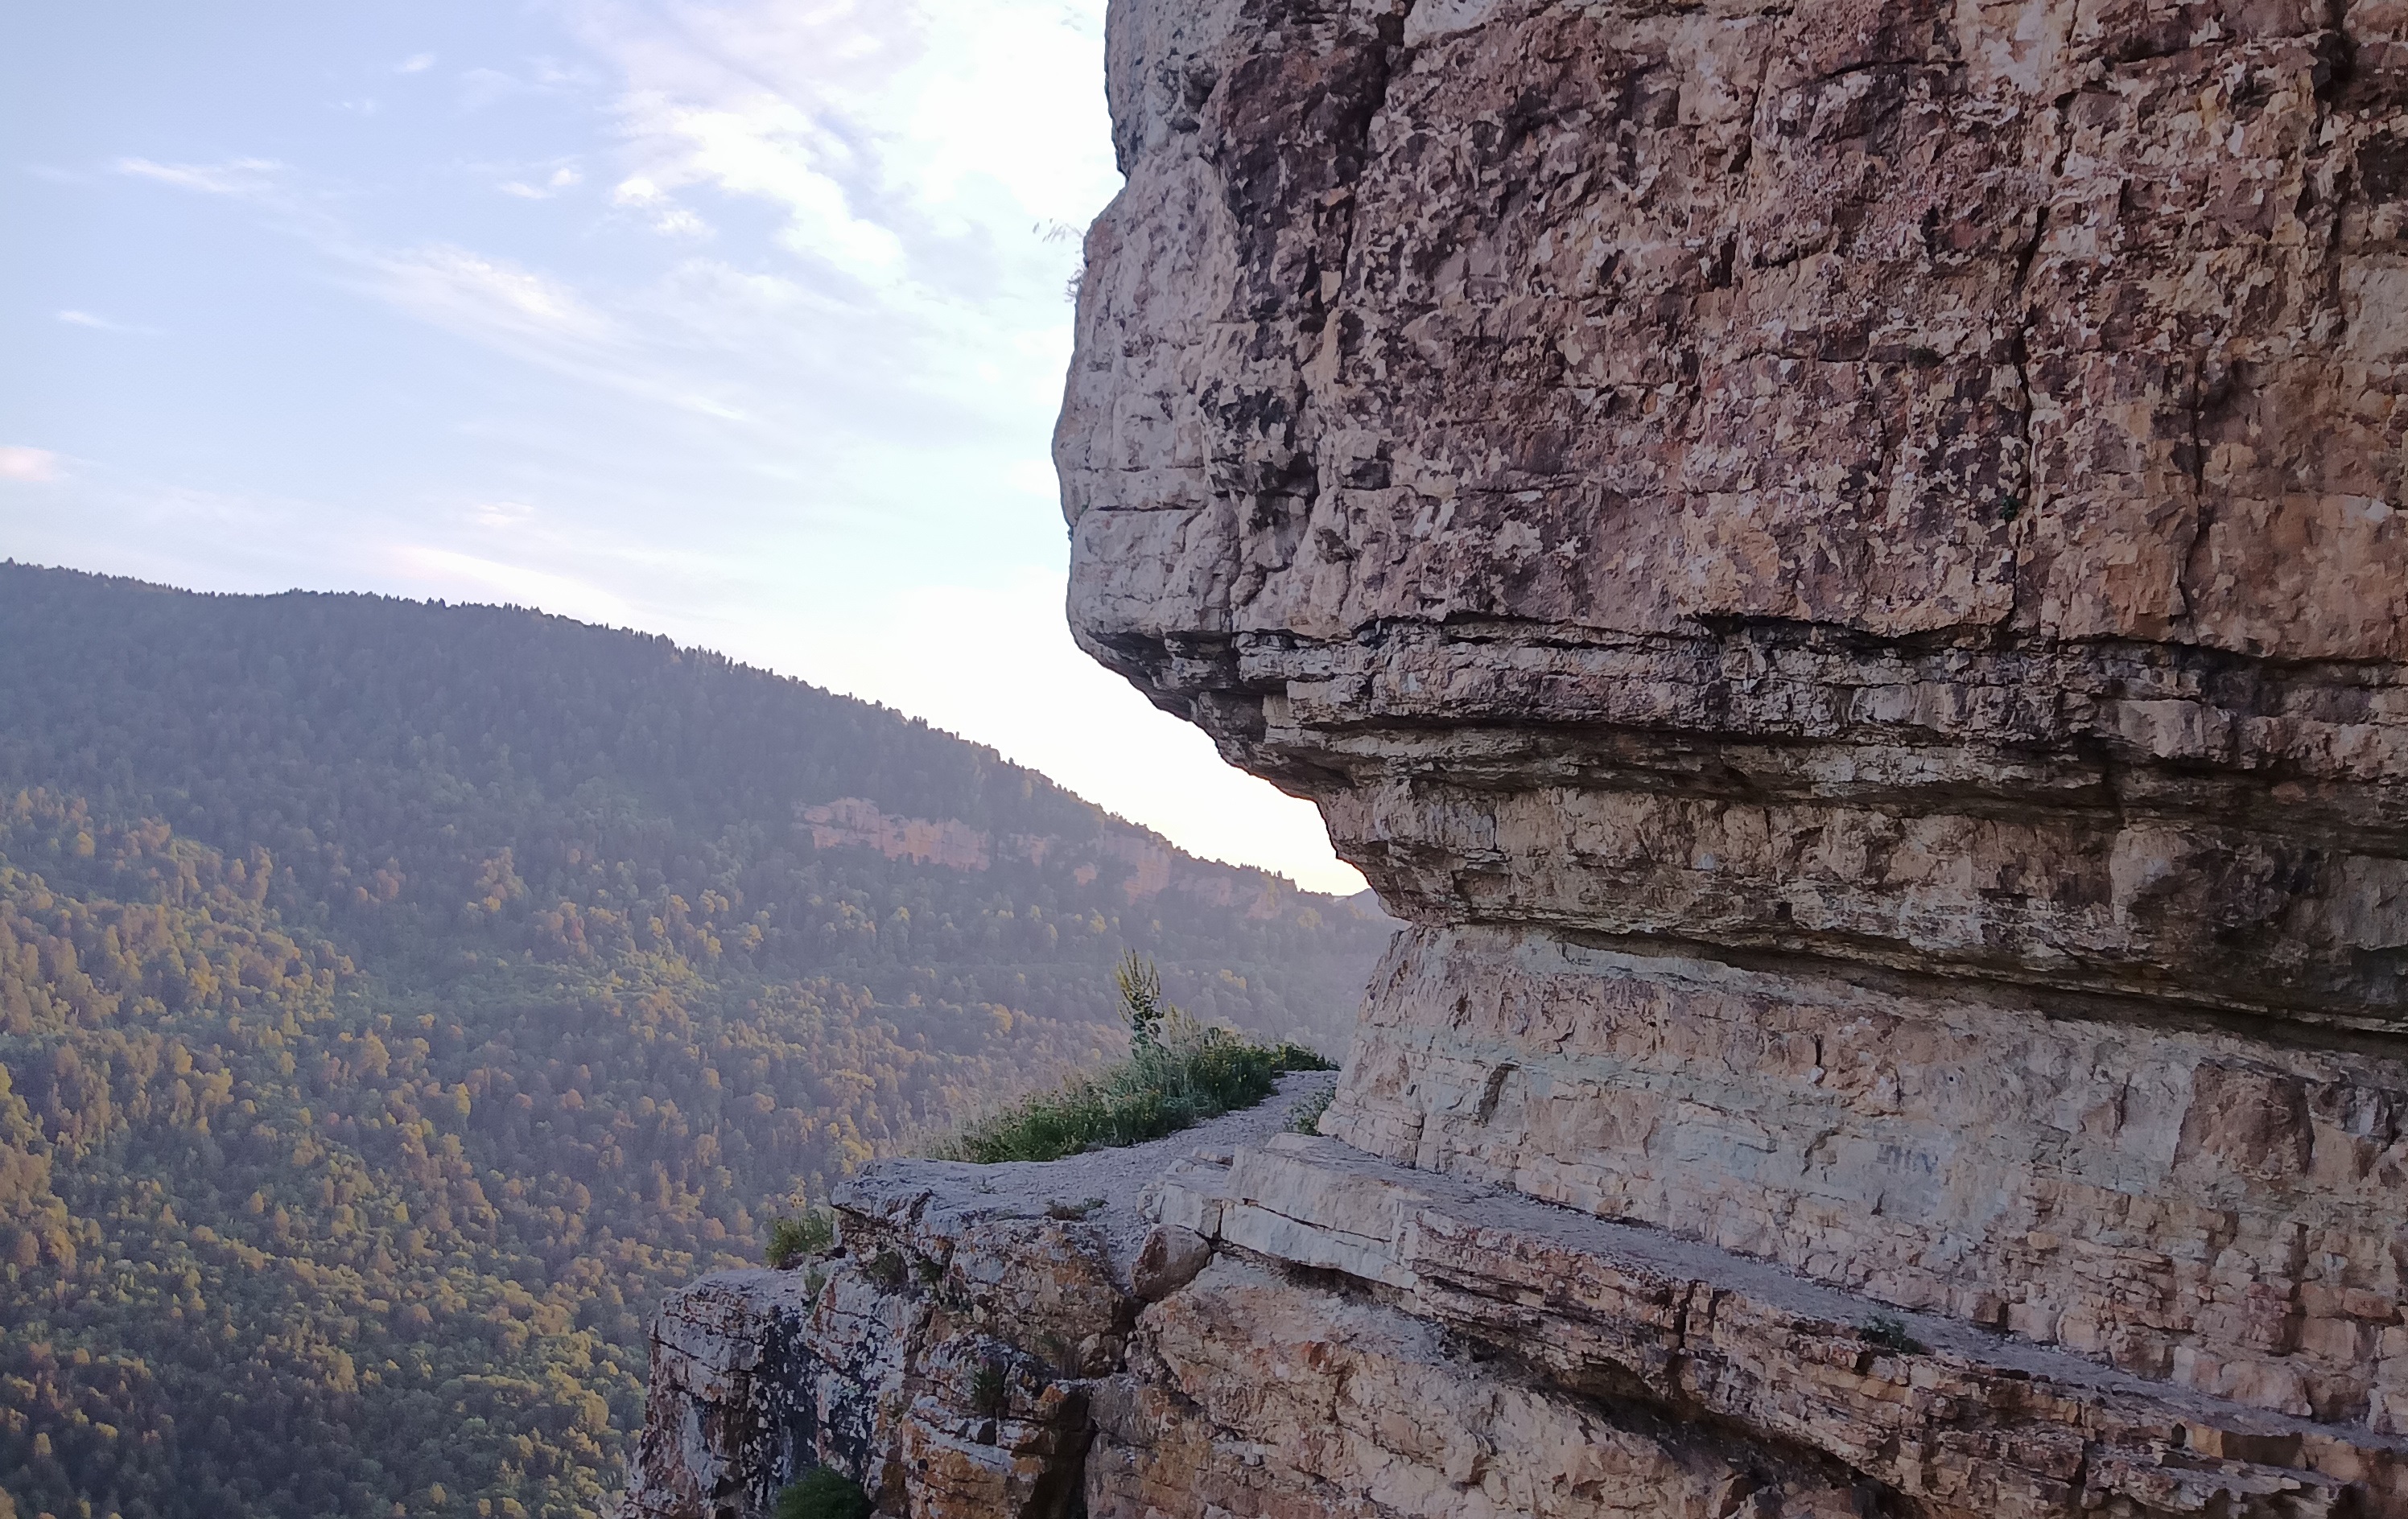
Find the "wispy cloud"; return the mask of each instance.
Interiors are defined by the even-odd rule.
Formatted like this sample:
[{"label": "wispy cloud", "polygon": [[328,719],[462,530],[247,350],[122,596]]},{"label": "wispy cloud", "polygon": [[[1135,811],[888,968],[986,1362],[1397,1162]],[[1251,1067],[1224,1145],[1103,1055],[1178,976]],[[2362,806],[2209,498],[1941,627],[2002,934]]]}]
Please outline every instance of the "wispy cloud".
[{"label": "wispy cloud", "polygon": [[657,233],[669,236],[708,237],[715,231],[690,208],[676,202],[650,179],[639,175],[627,178],[613,188],[610,204],[622,210],[631,212]]},{"label": "wispy cloud", "polygon": [[503,335],[551,341],[566,340],[587,345],[606,342],[613,337],[612,323],[565,281],[518,265],[450,245],[434,245],[407,252],[379,257],[374,262],[380,293],[424,320],[474,336]]},{"label": "wispy cloud", "polygon": [[651,171],[623,180],[613,197],[623,206],[654,206],[667,200],[672,189],[699,183],[729,194],[767,201],[781,208],[788,222],[779,240],[789,251],[825,262],[855,279],[875,285],[891,284],[903,269],[907,258],[901,236],[879,219],[871,166],[846,138],[787,101],[763,98],[710,108],[647,92],[630,96],[623,107],[630,133],[648,141],[660,160]]},{"label": "wispy cloud", "polygon": [[437,55],[433,51],[416,53],[405,59],[395,65],[394,73],[404,75],[419,74],[432,68],[437,61]]},{"label": "wispy cloud", "polygon": [[112,166],[120,174],[150,179],[197,193],[245,198],[260,198],[275,191],[285,166],[270,159],[240,158],[215,165],[165,164],[136,156],[118,159]]},{"label": "wispy cloud", "polygon": [[552,171],[540,185],[529,182],[533,176],[502,181],[495,187],[502,193],[519,198],[533,200],[550,199],[581,184],[584,177],[580,169],[573,165],[563,165]]},{"label": "wispy cloud", "polygon": [[480,110],[508,99],[539,95],[567,95],[599,87],[603,81],[588,67],[542,57],[527,60],[521,73],[482,65],[464,70],[459,77],[462,104],[470,110]]},{"label": "wispy cloud", "polygon": [[1032,225],[1088,220],[1116,189],[1097,79],[1102,6],[1050,0],[989,0],[974,7],[934,0],[847,1],[805,7],[752,3],[632,5],[612,0],[571,0],[567,14],[596,51],[619,66],[625,81],[617,108],[632,167],[621,193],[670,196],[696,188],[771,205],[785,218],[779,240],[790,254],[887,294],[995,296],[1039,291],[1054,303],[1077,251],[1044,245]]},{"label": "wispy cloud", "polygon": [[55,320],[64,324],[98,331],[121,335],[149,337],[162,336],[159,328],[122,322],[79,309],[68,308],[56,311]]},{"label": "wispy cloud", "polygon": [[61,472],[58,455],[49,451],[22,446],[0,446],[0,480],[35,483],[48,482],[59,479]]},{"label": "wispy cloud", "polygon": [[[972,451],[1004,446],[984,475],[1043,469],[1045,424],[1069,339],[1063,288],[1079,251],[1058,229],[1085,222],[1117,187],[1096,80],[1102,0],[835,0],[798,8],[780,0],[557,0],[595,62],[530,61],[523,76],[473,68],[462,77],[470,93],[598,90],[597,61],[619,75],[608,111],[618,141],[579,159],[612,158],[609,213],[664,238],[668,262],[651,277],[596,281],[591,264],[546,267],[453,240],[413,248],[380,247],[347,222],[344,201],[308,193],[302,175],[265,157],[194,164],[126,158],[117,171],[194,192],[254,199],[347,272],[337,277],[417,318],[673,412],[754,430],[763,475],[833,480],[837,458],[900,441]],[[557,198],[584,180],[587,165],[572,158],[504,170],[489,181],[496,193],[532,202]],[[776,217],[765,245],[746,202]],[[718,259],[686,251],[713,238],[732,246]]]},{"label": "wispy cloud", "polygon": [[[763,0],[562,0],[577,33],[622,75],[615,108],[624,165],[610,194],[615,210],[671,237],[715,227],[738,244],[723,263],[689,258],[624,314],[669,365],[713,346],[714,390],[738,387],[754,397],[740,409],[778,419],[797,438],[853,424],[876,435],[916,422],[916,434],[980,432],[1026,452],[995,465],[1044,467],[1045,422],[1068,351],[1070,313],[1061,293],[1079,264],[1079,241],[1059,229],[1083,225],[1118,188],[1098,81],[1103,6],[1096,0],[841,0],[802,7]],[[746,220],[731,202],[768,208],[777,218],[772,248],[755,251],[727,229]]]},{"label": "wispy cloud", "polygon": [[480,527],[492,530],[505,530],[516,528],[530,523],[537,517],[537,509],[530,504],[515,501],[488,501],[475,504],[469,509],[468,514],[471,521]]},{"label": "wispy cloud", "polygon": [[[766,419],[743,397],[754,374],[743,362],[742,347],[711,350],[696,322],[680,323],[665,310],[656,293],[613,292],[608,308],[566,280],[515,263],[445,244],[393,253],[336,251],[363,272],[353,282],[408,313],[524,362],[633,399],[659,413],[708,418],[762,431]],[[699,352],[680,352],[664,336],[674,332]]]}]

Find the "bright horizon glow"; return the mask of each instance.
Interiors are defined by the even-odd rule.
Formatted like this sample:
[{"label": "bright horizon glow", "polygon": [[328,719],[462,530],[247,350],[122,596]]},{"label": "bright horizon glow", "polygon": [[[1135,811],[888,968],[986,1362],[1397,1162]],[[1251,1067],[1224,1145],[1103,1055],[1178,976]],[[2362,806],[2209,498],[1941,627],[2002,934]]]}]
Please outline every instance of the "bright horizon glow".
[{"label": "bright horizon glow", "polygon": [[0,373],[0,555],[213,591],[351,590],[524,606],[667,637],[909,713],[996,751],[1202,856],[1278,870],[1316,890],[1357,891],[1361,877],[1332,855],[1314,809],[1223,764],[1211,742],[1078,652],[1061,618],[1067,549],[1047,449],[1069,339],[1080,231],[1119,187],[1102,102],[1102,0],[384,0],[346,7],[253,0],[206,9],[139,0],[114,8],[49,7],[13,19],[0,60],[0,180],[14,199],[0,225],[0,337],[18,360]]}]

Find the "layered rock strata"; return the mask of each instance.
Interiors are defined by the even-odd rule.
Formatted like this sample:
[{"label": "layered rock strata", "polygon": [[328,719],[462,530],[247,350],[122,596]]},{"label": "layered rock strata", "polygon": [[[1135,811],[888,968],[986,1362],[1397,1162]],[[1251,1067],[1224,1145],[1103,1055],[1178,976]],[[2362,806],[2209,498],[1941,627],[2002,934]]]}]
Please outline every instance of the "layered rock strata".
[{"label": "layered rock strata", "polygon": [[1208,1261],[1209,1246],[1147,1231],[1146,1193],[1171,1163],[1201,1147],[1226,1163],[1234,1145],[1264,1140],[1307,1097],[1327,1098],[1330,1077],[1287,1076],[1272,1101],[1166,1141],[1041,1166],[885,1163],[838,1190],[839,1247],[831,1256],[791,1269],[710,1275],[670,1297],[653,1326],[646,1424],[630,1462],[623,1519],[756,1519],[770,1512],[781,1489],[812,1466],[832,1466],[858,1481],[894,1513],[1054,1517],[1082,1504],[1093,1387],[1123,1368],[1140,1309],[1191,1281]]},{"label": "layered rock strata", "polygon": [[[1182,1284],[1157,1293],[1105,1255],[1076,1355],[1027,1370],[1063,1400],[1009,1426],[1010,1447],[1100,1515],[2402,1514],[2408,1384],[2408,0],[1113,0],[1108,82],[1126,188],[1091,232],[1057,457],[1072,538],[1070,620],[1082,645],[1254,771],[1312,800],[1406,928],[1378,974],[1320,1136],[1257,1141],[1164,1171],[1151,1239]],[[912,1436],[813,1437],[821,1455],[869,1474],[891,1512],[1050,1512],[959,1507],[966,1487],[914,1476]],[[848,1240],[907,1225],[856,1205]]]},{"label": "layered rock strata", "polygon": [[[1222,1441],[1262,1419],[1261,1380],[1297,1380],[1384,1335],[1412,1334],[1454,1363],[1387,1410],[1386,1432],[1422,1428],[1430,1469],[1402,1480],[1376,1460],[1337,1473],[1362,1512],[1641,1513],[1820,1511],[2006,1514],[2408,1512],[2408,1442],[2185,1393],[1942,1315],[1882,1315],[1877,1304],[1726,1251],[1369,1158],[1330,1139],[1283,1137],[1238,1152],[1231,1166],[1191,1160],[1166,1177],[1159,1212],[1252,1265],[1224,1261],[1140,1319],[1140,1386],[1183,1390]],[[1291,1452],[1349,1444],[1358,1395],[1333,1373],[1334,1397],[1270,1398],[1297,1406]],[[1398,1326],[1350,1326],[1331,1297],[1384,1303]],[[1349,1289],[1298,1288],[1317,1271],[1336,1274]],[[1311,1409],[1329,1414],[1335,1429],[1314,1430]],[[1212,1511],[1155,1503],[1166,1513]]]},{"label": "layered rock strata", "polygon": [[1321,801],[1340,848],[1417,922],[1505,922],[2395,1032],[2408,1025],[2407,793],[2408,522],[2401,519],[2408,372],[2408,7],[2270,0],[1668,6],[1517,0],[1125,0],[1114,11],[1112,96],[1128,187],[1092,232],[1079,343],[1056,447],[1073,536],[1071,621],[1085,647],[1213,734],[1231,758]]},{"label": "layered rock strata", "polygon": [[[649,1425],[625,1512],[629,1519],[734,1519],[767,1513],[781,1484],[815,1463],[853,1475],[887,1513],[945,1519],[1518,1515],[2211,1514],[2244,1519],[2408,1515],[2408,1441],[2186,1392],[1942,1314],[1882,1314],[1880,1303],[1713,1246],[1374,1158],[1329,1139],[1266,1134],[1259,1120],[1096,1165],[1011,1168],[1002,1177],[930,1162],[887,1165],[842,1195],[842,1254],[809,1269],[710,1277],[671,1301],[656,1332]],[[1069,1195],[1102,1184],[1117,1200]]]},{"label": "layered rock strata", "polygon": [[2388,1],[2076,0],[1679,5],[1485,0],[1128,3],[1115,9],[1111,95],[1128,187],[1092,233],[1077,355],[1056,447],[1073,533],[1071,621],[1083,644],[1250,767],[1320,803],[1336,842],[1410,924],[1374,986],[1326,1133],[1372,1154],[1705,1240],[1821,1282],[2096,1358],[2151,1383],[2374,1433],[2408,1427],[2408,10]]}]

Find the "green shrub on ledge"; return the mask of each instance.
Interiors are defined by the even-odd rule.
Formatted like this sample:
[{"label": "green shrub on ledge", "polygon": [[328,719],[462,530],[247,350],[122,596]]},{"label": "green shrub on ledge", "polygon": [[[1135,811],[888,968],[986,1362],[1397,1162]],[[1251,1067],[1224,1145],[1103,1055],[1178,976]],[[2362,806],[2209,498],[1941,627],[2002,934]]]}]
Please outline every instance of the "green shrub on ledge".
[{"label": "green shrub on ledge", "polygon": [[816,1467],[781,1491],[774,1510],[775,1519],[865,1519],[872,1512],[873,1503],[857,1483],[828,1467]]},{"label": "green shrub on ledge", "polygon": [[1286,1129],[1291,1132],[1306,1135],[1318,1135],[1321,1120],[1334,1101],[1335,1091],[1334,1087],[1312,1095],[1292,1106],[1287,1116]]},{"label": "green shrub on ledge", "polygon": [[1266,1045],[1246,1041],[1227,1029],[1202,1025],[1178,1009],[1162,1003],[1151,966],[1131,956],[1117,974],[1133,1039],[1130,1057],[1051,1093],[1037,1095],[968,1125],[937,1151],[939,1157],[988,1164],[1013,1161],[1050,1161],[1091,1150],[1134,1145],[1177,1132],[1199,1122],[1257,1104],[1274,1092],[1279,1076],[1295,1071],[1333,1069],[1333,1064],[1310,1048],[1292,1043]]},{"label": "green shrub on ledge", "polygon": [[772,1268],[786,1269],[829,1252],[837,1241],[833,1211],[814,1207],[798,1215],[781,1217],[770,1225],[763,1263]]}]

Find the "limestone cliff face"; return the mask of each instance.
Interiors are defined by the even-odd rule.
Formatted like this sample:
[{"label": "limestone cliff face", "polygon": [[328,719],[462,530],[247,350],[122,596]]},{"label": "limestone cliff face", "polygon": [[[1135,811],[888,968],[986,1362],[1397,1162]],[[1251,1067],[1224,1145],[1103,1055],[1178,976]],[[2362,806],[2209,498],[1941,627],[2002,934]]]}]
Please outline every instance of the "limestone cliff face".
[{"label": "limestone cliff face", "polygon": [[1131,4],[1116,10],[1112,93],[1129,188],[1096,227],[1059,455],[1074,540],[1071,619],[1084,644],[1254,768],[1319,800],[1340,847],[1412,924],[1374,989],[1328,1133],[1373,1154],[1708,1240],[1905,1307],[1942,1310],[2191,1388],[2344,1423],[2408,1429],[2408,1343],[2391,1344],[2408,1214],[2408,7],[2256,0],[1663,5],[1515,1]]},{"label": "limestone cliff face", "polygon": [[1514,923],[2391,1029],[2408,1026],[2402,659],[2408,657],[2408,10],[2392,0],[1709,5],[1129,0],[1115,9],[1112,95],[1129,187],[1096,226],[1058,454],[1074,538],[1071,621],[1087,648],[1218,737],[1230,757],[1312,796],[1391,906],[1427,923]]},{"label": "limestone cliff face", "polygon": [[1429,1514],[2408,1515],[2408,0],[1114,0],[1109,83],[1126,189],[1093,230],[1058,456],[1073,544],[1070,621],[1082,644],[1248,767],[1320,803],[1337,843],[1408,924],[1375,980],[1322,1130],[1151,1165],[1149,1251],[1187,1267],[1161,1292],[1123,1269],[1085,1326],[1097,1354],[1037,1359],[1067,1400],[1027,1498],[982,1497],[821,1440],[899,1514],[1089,1512],[1151,1519]]}]

